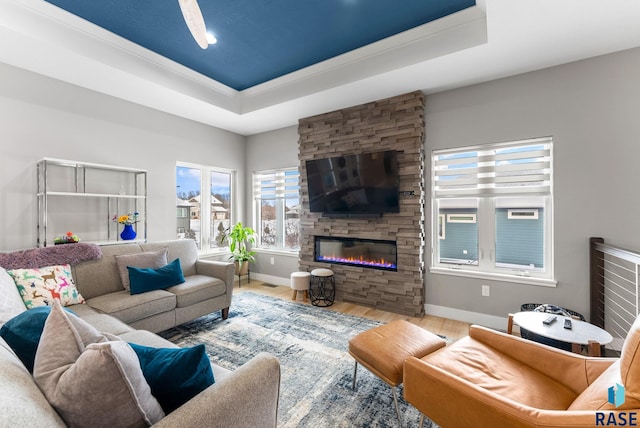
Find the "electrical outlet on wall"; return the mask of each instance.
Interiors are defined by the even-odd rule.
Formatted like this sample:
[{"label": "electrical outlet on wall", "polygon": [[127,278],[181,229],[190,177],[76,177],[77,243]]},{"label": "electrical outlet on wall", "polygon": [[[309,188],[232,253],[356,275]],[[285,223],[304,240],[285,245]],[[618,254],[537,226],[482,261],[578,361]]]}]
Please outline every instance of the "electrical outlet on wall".
[{"label": "electrical outlet on wall", "polygon": [[273,265],[275,264],[275,260],[274,257],[271,257],[270,260],[270,264]]},{"label": "electrical outlet on wall", "polygon": [[490,286],[488,285],[482,285],[482,292],[481,290],[482,296],[486,297],[490,296]]}]

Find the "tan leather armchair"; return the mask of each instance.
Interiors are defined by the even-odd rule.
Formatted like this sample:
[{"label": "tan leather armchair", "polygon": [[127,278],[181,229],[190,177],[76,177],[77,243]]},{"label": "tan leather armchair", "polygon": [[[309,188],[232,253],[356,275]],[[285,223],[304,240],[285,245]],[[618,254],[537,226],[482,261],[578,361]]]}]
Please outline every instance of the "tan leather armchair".
[{"label": "tan leather armchair", "polygon": [[[469,427],[595,427],[599,417],[602,427],[615,416],[619,426],[621,418],[627,421],[632,417],[640,424],[640,318],[637,319],[627,336],[620,359],[586,357],[478,326],[472,326],[467,337],[420,359],[411,357],[404,361],[404,398],[425,415],[444,428]],[[608,402],[608,389],[617,383],[625,387],[625,402],[617,408]]]}]

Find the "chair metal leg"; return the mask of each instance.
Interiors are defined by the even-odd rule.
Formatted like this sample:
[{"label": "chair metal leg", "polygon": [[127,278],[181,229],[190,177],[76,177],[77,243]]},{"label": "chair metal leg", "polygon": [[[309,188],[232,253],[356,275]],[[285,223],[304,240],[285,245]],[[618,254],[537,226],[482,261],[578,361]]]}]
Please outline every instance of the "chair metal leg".
[{"label": "chair metal leg", "polygon": [[356,379],[358,363],[356,360],[355,363],[353,376],[353,380],[352,389],[355,390],[356,388]]},{"label": "chair metal leg", "polygon": [[424,418],[425,418],[424,414],[421,414],[420,419],[419,428],[423,428],[424,422]]},{"label": "chair metal leg", "polygon": [[[402,426],[401,418],[400,416],[398,402],[397,398],[396,387],[391,387],[394,401],[395,413],[396,411],[397,418],[400,426]],[[357,370],[358,366],[358,362],[356,360],[354,366],[353,378],[352,389],[356,391]]]},{"label": "chair metal leg", "polygon": [[399,412],[398,403],[397,399],[396,388],[394,387],[392,387],[392,393],[394,401],[395,409],[398,420],[400,426],[402,426],[402,424]]}]

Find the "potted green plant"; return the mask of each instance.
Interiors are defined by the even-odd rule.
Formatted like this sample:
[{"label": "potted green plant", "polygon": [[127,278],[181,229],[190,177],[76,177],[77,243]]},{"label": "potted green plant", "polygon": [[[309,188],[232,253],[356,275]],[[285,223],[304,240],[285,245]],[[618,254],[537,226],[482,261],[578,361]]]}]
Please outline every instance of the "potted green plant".
[{"label": "potted green plant", "polygon": [[235,224],[228,235],[229,243],[229,248],[232,254],[229,258],[234,260],[236,264],[236,273],[241,276],[246,275],[248,271],[249,263],[255,260],[255,252],[249,249],[249,244],[255,244],[255,231],[249,227],[244,227],[240,221],[239,223]]}]

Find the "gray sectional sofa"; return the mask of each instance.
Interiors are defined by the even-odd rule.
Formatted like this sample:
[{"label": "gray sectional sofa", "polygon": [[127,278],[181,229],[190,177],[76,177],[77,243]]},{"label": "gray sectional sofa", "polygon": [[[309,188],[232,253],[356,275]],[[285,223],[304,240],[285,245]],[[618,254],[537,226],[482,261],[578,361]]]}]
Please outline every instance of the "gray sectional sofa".
[{"label": "gray sectional sofa", "polygon": [[[198,258],[197,248],[193,240],[183,239],[178,240],[103,246],[101,259],[82,262],[72,267],[72,274],[77,287],[89,306],[103,313],[111,315],[138,329],[159,332],[218,310],[222,311],[222,318],[226,319],[233,294],[234,267],[232,263],[202,260]],[[163,290],[159,290],[133,295],[124,289],[118,267],[117,257],[161,250],[168,248],[167,260],[171,261],[179,257],[186,282]]]},{"label": "gray sectional sofa", "polygon": [[[231,301],[233,282],[233,265],[199,260],[193,241],[183,240],[140,244],[136,243],[103,247],[102,257],[98,260],[84,262],[73,266],[73,277],[80,292],[86,300],[86,304],[72,305],[69,309],[102,332],[113,334],[128,342],[156,348],[173,348],[177,346],[153,333],[220,309],[225,318]],[[277,414],[280,380],[280,366],[277,358],[262,352],[233,372],[212,364],[215,383],[153,425],[160,427],[276,427]],[[4,340],[0,337],[0,427],[44,426],[51,427],[62,427],[66,424],[47,401],[29,372]],[[122,288],[115,256],[158,250],[166,247],[169,251],[168,260],[180,257],[186,282],[181,285],[132,296]]]}]

